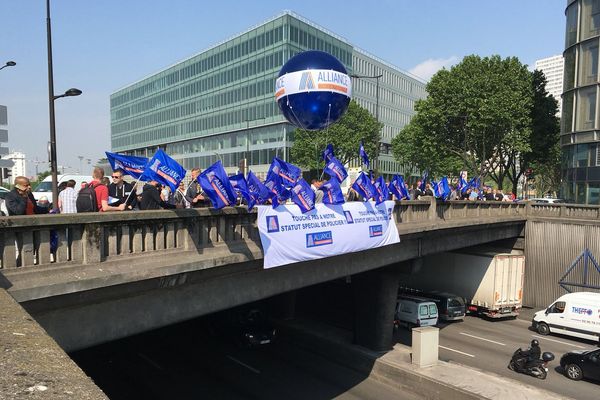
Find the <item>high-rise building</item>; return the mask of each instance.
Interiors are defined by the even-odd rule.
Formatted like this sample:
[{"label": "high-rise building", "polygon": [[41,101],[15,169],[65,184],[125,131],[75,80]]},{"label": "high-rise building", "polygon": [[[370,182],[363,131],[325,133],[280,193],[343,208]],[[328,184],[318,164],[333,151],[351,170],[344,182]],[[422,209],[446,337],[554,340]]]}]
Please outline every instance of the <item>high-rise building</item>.
[{"label": "high-rise building", "polygon": [[598,75],[600,28],[600,0],[568,0],[566,10],[566,32],[564,58],[564,77],[563,84],[561,128],[562,162],[562,196],[567,200],[579,203],[600,204],[600,125],[598,119],[598,100],[599,84]]},{"label": "high-rise building", "polygon": [[13,151],[13,152],[4,157],[2,157],[13,161],[14,164],[11,169],[11,176],[12,176],[11,180],[18,176],[27,176],[26,171],[26,157],[24,153],[17,151]]},{"label": "high-rise building", "polygon": [[403,172],[402,167],[393,158],[390,144],[392,139],[410,120],[414,112],[415,101],[426,96],[425,83],[420,79],[352,45],[348,41],[294,13],[286,12],[161,71],[117,91],[110,96],[111,118],[111,151],[150,157],[159,146],[188,169],[197,166],[205,168],[220,158],[229,173],[237,170],[242,159],[247,158],[253,171],[259,175],[265,174],[274,155],[288,161],[295,128],[283,118],[275,101],[275,81],[279,71],[286,61],[300,52],[312,49],[325,51],[335,56],[345,65],[349,74],[361,76],[353,79],[353,98],[383,123],[377,168],[383,173]]},{"label": "high-rise building", "polygon": [[557,100],[558,104],[558,114],[560,117],[562,104],[563,83],[564,65],[564,60],[562,55],[557,55],[535,61],[535,69],[543,72],[547,81],[546,88],[547,92]]}]

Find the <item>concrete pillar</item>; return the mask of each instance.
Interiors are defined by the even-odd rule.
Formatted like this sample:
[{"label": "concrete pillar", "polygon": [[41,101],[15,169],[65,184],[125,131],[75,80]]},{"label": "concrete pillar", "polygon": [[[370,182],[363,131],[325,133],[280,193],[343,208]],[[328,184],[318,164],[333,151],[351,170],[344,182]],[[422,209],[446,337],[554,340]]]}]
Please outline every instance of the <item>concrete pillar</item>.
[{"label": "concrete pillar", "polygon": [[400,265],[397,264],[352,276],[352,281],[354,305],[354,343],[378,351],[386,351],[392,348],[393,330],[393,322],[398,289]]}]

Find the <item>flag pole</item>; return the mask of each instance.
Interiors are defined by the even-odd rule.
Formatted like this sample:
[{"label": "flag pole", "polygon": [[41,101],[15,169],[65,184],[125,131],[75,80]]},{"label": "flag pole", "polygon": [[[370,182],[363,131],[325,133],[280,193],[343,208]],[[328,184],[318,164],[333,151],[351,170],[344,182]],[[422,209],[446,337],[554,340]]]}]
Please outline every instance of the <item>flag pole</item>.
[{"label": "flag pole", "polygon": [[134,192],[137,185],[140,180],[141,176],[142,175],[140,175],[133,185],[133,187],[126,199],[125,201],[125,205],[127,205],[127,201],[128,202],[131,195]]}]

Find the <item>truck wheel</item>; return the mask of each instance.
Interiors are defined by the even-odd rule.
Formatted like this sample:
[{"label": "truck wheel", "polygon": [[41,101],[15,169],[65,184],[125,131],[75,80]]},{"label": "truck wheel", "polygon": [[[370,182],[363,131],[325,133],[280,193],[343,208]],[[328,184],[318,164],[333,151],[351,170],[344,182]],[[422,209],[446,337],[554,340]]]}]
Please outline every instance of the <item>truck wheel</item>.
[{"label": "truck wheel", "polygon": [[543,322],[540,322],[537,327],[537,330],[539,334],[544,335],[548,335],[550,332],[550,330],[547,324]]}]

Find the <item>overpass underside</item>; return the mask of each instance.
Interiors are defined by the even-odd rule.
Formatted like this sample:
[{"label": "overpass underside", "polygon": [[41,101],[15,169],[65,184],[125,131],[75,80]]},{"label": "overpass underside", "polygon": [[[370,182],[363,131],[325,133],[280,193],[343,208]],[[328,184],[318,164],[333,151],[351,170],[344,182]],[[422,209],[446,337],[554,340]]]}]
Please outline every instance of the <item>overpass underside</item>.
[{"label": "overpass underside", "polygon": [[[419,202],[411,205],[398,204],[396,215],[401,242],[395,245],[269,269],[262,268],[262,251],[254,223],[247,213],[218,214],[212,211],[206,215],[185,213],[175,216],[160,211],[144,221],[116,219],[112,225],[94,220],[84,224],[84,229],[72,236],[82,240],[82,259],[90,261],[74,263],[68,261],[1,270],[2,284],[66,351],[72,351],[139,333],[324,282],[351,276],[355,295],[355,313],[363,323],[354,327],[356,343],[378,350],[389,349],[392,334],[391,323],[400,273],[408,267],[409,260],[436,253],[502,240],[519,238],[524,235],[525,219],[517,207],[493,214],[487,208],[466,218],[452,217],[438,208],[432,213],[435,203]],[[137,238],[134,227],[146,233]],[[77,255],[77,251],[67,249],[66,256],[70,253]],[[466,205],[461,215],[467,216]],[[181,228],[169,231],[168,226]],[[141,251],[134,251],[136,243]]]}]

